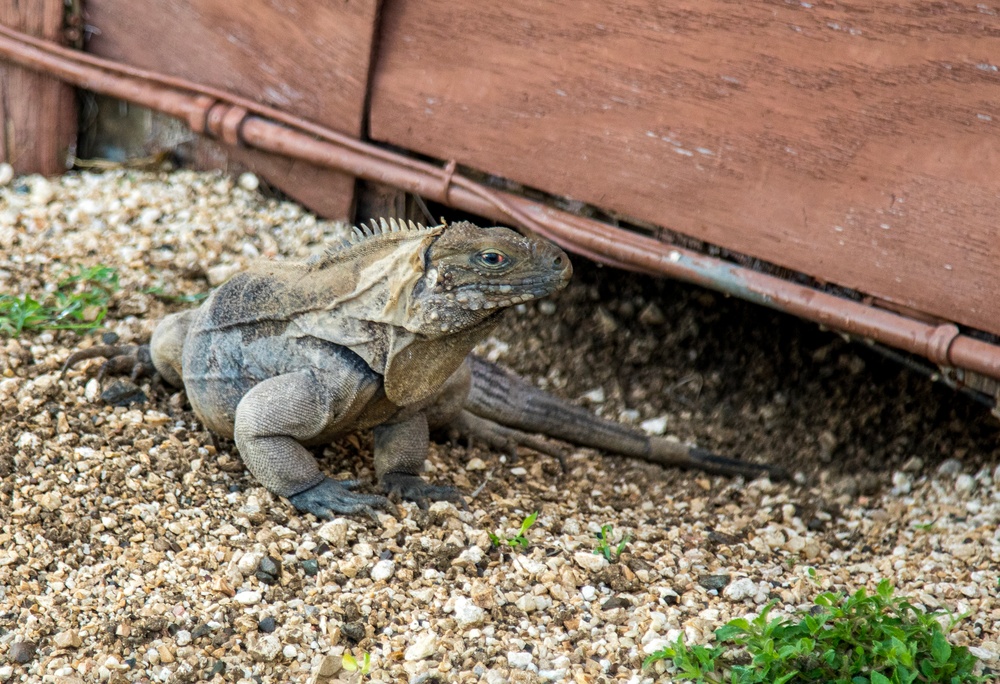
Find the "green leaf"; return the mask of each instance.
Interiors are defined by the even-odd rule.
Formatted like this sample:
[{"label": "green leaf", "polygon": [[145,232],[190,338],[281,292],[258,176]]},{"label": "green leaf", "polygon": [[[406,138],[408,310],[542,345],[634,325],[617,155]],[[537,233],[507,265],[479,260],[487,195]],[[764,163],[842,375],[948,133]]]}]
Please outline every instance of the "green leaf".
[{"label": "green leaf", "polygon": [[931,654],[935,662],[939,664],[947,663],[950,659],[952,650],[950,645],[944,635],[940,631],[936,631],[932,637],[931,644]]},{"label": "green leaf", "polygon": [[873,684],[892,684],[891,680],[882,674],[878,672],[871,672],[870,683]]}]

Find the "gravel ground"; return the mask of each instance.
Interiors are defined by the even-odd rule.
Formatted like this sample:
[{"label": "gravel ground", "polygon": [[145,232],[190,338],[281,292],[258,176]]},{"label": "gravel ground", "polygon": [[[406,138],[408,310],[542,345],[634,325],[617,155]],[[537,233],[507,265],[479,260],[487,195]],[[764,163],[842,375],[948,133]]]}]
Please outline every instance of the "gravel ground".
[{"label": "gravel ground", "polygon": [[[150,401],[137,408],[112,408],[101,402],[94,361],[60,378],[58,369],[70,352],[94,343],[98,336],[46,331],[0,342],[0,682],[288,682],[352,680],[340,667],[342,653],[371,654],[370,681],[537,682],[670,681],[661,664],[641,672],[642,658],[682,632],[699,643],[731,617],[754,614],[772,597],[783,612],[807,606],[819,591],[872,588],[885,576],[922,606],[969,614],[952,635],[994,669],[1000,668],[1000,604],[996,596],[1000,555],[1000,473],[996,423],[985,410],[815,326],[685,285],[600,269],[577,260],[575,282],[557,297],[513,311],[482,350],[551,391],[592,406],[598,413],[756,460],[781,463],[796,473],[792,483],[749,482],[674,471],[584,451],[571,453],[565,474],[554,460],[524,450],[516,461],[466,444],[431,447],[427,478],[480,492],[465,511],[443,502],[425,511],[405,503],[402,518],[314,520],[267,493],[244,470],[232,443],[215,439],[195,422],[182,394],[156,382],[142,385]],[[204,292],[257,256],[301,256],[315,252],[345,227],[315,219],[294,205],[260,197],[252,177],[114,172],[7,180],[0,192],[0,293],[41,294],[79,266],[114,265],[122,280],[106,324],[125,341],[145,341],[157,317],[182,306],[143,292],[153,287],[177,296]],[[333,476],[373,479],[368,434],[329,446],[321,464]],[[500,556],[490,547],[488,531],[513,536],[525,515],[540,510],[527,551]],[[619,563],[594,555],[595,533],[606,523],[633,537]]]}]

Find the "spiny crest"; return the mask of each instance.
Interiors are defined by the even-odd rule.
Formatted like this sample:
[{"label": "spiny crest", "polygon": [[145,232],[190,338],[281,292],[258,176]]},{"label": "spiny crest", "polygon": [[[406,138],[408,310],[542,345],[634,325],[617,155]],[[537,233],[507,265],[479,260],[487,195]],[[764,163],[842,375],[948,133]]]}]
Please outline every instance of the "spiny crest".
[{"label": "spiny crest", "polygon": [[316,268],[322,268],[339,259],[351,248],[382,236],[397,233],[415,234],[420,233],[427,233],[441,229],[441,225],[429,227],[411,220],[381,218],[377,220],[372,219],[369,224],[362,224],[352,227],[348,235],[331,244],[323,257],[311,260],[310,265]]}]

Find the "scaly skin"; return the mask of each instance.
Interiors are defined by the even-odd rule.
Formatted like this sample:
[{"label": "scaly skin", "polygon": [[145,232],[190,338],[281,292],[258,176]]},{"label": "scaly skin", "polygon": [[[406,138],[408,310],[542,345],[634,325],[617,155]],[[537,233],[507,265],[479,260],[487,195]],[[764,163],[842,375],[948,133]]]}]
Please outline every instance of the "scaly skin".
[{"label": "scaly skin", "polygon": [[327,443],[340,434],[373,428],[375,469],[381,491],[410,500],[460,500],[458,490],[424,483],[420,476],[428,445],[429,427],[448,427],[500,447],[524,446],[557,456],[561,451],[533,433],[663,464],[734,474],[758,475],[768,468],[731,460],[646,435],[629,427],[595,417],[583,409],[535,389],[512,374],[468,353],[493,329],[503,308],[551,294],[565,286],[572,272],[567,256],[555,246],[501,227],[483,229],[466,222],[430,227],[383,221],[360,230],[319,259],[308,262],[263,262],[237,275],[214,291],[199,308],[166,317],[157,327],[148,347],[98,347],[71,355],[63,369],[87,358],[108,357],[104,370],[137,374],[154,368],[172,385],[183,386],[196,414],[209,430],[234,439],[245,464],[259,482],[303,511],[327,518],[335,514],[374,513],[376,508],[392,508],[387,497],[353,492],[354,482],[336,482],[323,475],[306,446]]}]

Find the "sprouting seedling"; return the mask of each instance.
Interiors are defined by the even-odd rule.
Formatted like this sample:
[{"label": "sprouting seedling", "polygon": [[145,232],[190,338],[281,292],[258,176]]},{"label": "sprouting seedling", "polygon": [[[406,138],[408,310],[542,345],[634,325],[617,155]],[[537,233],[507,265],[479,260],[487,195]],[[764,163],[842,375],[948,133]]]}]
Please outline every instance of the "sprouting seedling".
[{"label": "sprouting seedling", "polygon": [[602,526],[600,531],[596,535],[598,543],[594,551],[595,554],[601,554],[610,562],[616,562],[620,557],[627,545],[631,540],[631,536],[627,534],[614,546],[611,545],[611,539],[613,528],[611,524],[607,524]]},{"label": "sprouting seedling", "polygon": [[538,518],[540,512],[536,511],[524,518],[517,534],[513,537],[503,538],[494,533],[487,533],[492,545],[499,548],[504,545],[508,545],[512,547],[520,547],[522,551],[527,549],[530,543],[526,536],[528,531]]},{"label": "sprouting seedling", "polygon": [[357,660],[350,652],[345,650],[342,659],[342,665],[343,669],[349,672],[357,672],[364,676],[368,675],[371,669],[371,657],[369,652],[364,651],[361,664]]}]

